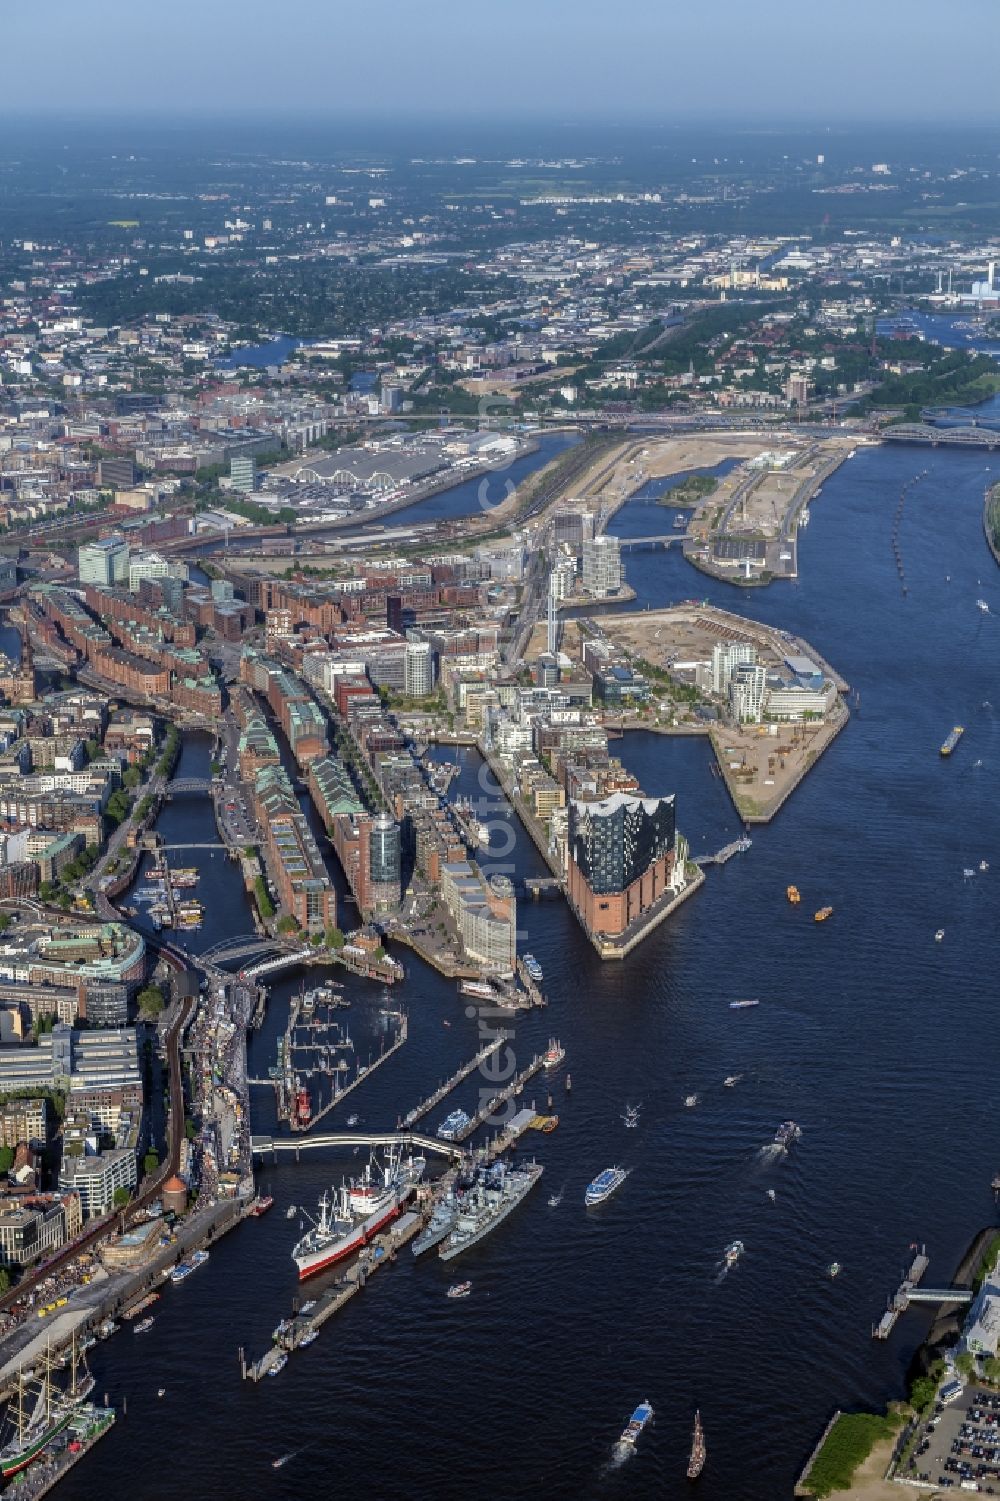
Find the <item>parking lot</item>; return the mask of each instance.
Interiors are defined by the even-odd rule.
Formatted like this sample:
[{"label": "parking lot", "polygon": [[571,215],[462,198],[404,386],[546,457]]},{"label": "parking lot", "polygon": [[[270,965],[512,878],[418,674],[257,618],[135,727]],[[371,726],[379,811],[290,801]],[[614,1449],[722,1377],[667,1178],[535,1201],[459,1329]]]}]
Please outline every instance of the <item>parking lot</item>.
[{"label": "parking lot", "polygon": [[937,1404],[908,1466],[898,1471],[898,1477],[941,1487],[1000,1496],[1000,1394],[978,1387],[969,1387],[950,1405]]}]

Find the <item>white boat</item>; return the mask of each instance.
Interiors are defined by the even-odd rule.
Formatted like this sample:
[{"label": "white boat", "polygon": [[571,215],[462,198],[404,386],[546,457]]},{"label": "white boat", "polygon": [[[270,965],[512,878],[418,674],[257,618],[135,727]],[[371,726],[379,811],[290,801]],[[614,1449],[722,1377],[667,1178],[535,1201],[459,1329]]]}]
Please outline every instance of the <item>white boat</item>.
[{"label": "white boat", "polygon": [[771,1202],[775,1202],[776,1198],[776,1193],[774,1189],[767,1189],[767,1197]]},{"label": "white boat", "polygon": [[936,930],[934,937],[936,942],[940,942],[944,939],[945,931],[942,927],[941,929]]},{"label": "white boat", "polygon": [[694,1108],[699,1103],[699,1096],[696,1092],[686,1097],[684,1103],[687,1108]]},{"label": "white boat", "polygon": [[310,1329],[298,1342],[300,1348],[304,1348],[312,1344],[319,1336],[319,1331],[315,1329]]},{"label": "white boat", "polygon": [[627,1128],[634,1129],[639,1127],[641,1106],[634,1107],[627,1104],[622,1118]]},{"label": "white boat", "polygon": [[735,1075],[729,1075],[724,1080],[724,1087],[731,1088],[735,1086],[743,1077],[742,1073]]},{"label": "white boat", "polygon": [[989,866],[988,862],[983,858],[979,863],[979,871],[983,873],[987,872],[989,870]]},{"label": "white boat", "polygon": [[728,1269],[736,1265],[741,1256],[744,1254],[745,1248],[744,1243],[740,1240],[735,1240],[725,1247],[723,1255],[725,1266]]},{"label": "white boat", "polygon": [[450,1299],[458,1299],[466,1297],[471,1293],[472,1287],[471,1281],[467,1281],[460,1283],[451,1285],[448,1290],[446,1296]]},{"label": "white boat", "polygon": [[360,1122],[360,1118],[358,1114],[353,1114],[348,1117],[346,1123],[348,1127],[356,1127]]},{"label": "white boat", "polygon": [[593,1207],[602,1203],[614,1193],[622,1184],[627,1176],[627,1170],[619,1166],[615,1166],[603,1170],[591,1183],[588,1187],[585,1194],[585,1204],[589,1207]]},{"label": "white boat", "polygon": [[982,611],[988,613],[990,609],[989,603],[982,599],[978,599],[976,602],[978,608]]},{"label": "white boat", "polygon": [[269,1377],[275,1377],[281,1373],[287,1364],[288,1358],[287,1354],[283,1353],[278,1358],[273,1364],[269,1366],[267,1373]]}]

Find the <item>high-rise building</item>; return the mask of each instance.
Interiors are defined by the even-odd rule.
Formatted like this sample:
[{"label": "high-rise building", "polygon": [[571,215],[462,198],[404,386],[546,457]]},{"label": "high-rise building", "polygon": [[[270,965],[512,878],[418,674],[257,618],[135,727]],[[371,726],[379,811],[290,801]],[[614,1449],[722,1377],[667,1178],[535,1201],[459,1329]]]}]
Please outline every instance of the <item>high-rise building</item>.
[{"label": "high-rise building", "polygon": [[395,383],[383,383],[381,390],[381,404],[382,412],[386,414],[394,414],[402,410],[403,396],[402,386]]},{"label": "high-rise building", "polygon": [[766,671],[761,665],[749,662],[741,662],[736,665],[730,678],[728,689],[730,715],[736,723],[761,723],[766,683]]},{"label": "high-rise building", "polygon": [[78,573],[80,582],[104,586],[116,585],[128,581],[129,547],[122,536],[112,536],[79,546]]},{"label": "high-rise building", "polygon": [[401,894],[401,852],[400,829],[398,823],[386,813],[382,813],[372,821],[368,840],[369,890],[372,907],[376,910],[384,910],[398,906]]},{"label": "high-rise building", "polygon": [[434,668],[432,650],[429,642],[417,641],[407,641],[405,653],[404,673],[405,695],[412,698],[428,696],[433,690],[434,684]]},{"label": "high-rise building", "polygon": [[569,805],[568,897],[589,932],[618,936],[671,887],[676,847],[675,796],[651,798],[618,792],[597,801],[573,799]]},{"label": "high-rise building", "polygon": [[755,664],[757,659],[756,647],[751,642],[727,641],[717,643],[713,646],[711,668],[713,693],[724,698],[728,693],[730,680],[736,667],[741,664]]},{"label": "high-rise building", "polygon": [[402,596],[397,594],[389,594],[386,598],[387,627],[401,636],[403,633],[403,603]]},{"label": "high-rise building", "polygon": [[616,536],[603,534],[590,540],[585,540],[582,545],[582,579],[584,591],[594,597],[599,598],[618,593],[623,583],[620,542]]},{"label": "high-rise building", "polygon": [[257,485],[256,460],[252,454],[235,454],[230,461],[230,476],[232,484],[232,488],[242,493],[251,494],[255,492]]}]

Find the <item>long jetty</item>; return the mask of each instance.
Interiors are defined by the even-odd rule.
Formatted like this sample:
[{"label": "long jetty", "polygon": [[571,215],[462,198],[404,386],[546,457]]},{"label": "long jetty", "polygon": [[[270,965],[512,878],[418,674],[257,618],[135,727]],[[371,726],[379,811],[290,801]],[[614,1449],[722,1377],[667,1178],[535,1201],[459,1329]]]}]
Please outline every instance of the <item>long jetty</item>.
[{"label": "long jetty", "polygon": [[467,1124],[456,1135],[456,1140],[463,1141],[473,1134],[500,1106],[521,1092],[525,1083],[537,1073],[544,1066],[544,1055],[539,1054],[534,1056],[530,1064],[505,1087],[480,1108]]},{"label": "long jetty", "polygon": [[898,1318],[907,1308],[911,1295],[922,1279],[929,1263],[923,1247],[913,1258],[908,1271],[904,1273],[896,1292],[889,1301],[888,1305],[879,1322],[872,1327],[872,1337],[881,1340],[888,1339]]},{"label": "long jetty", "polygon": [[243,1379],[258,1381],[269,1374],[282,1358],[301,1346],[304,1339],[319,1328],[365,1287],[368,1280],[383,1266],[394,1260],[398,1250],[418,1233],[424,1223],[422,1213],[410,1212],[404,1215],[392,1229],[376,1238],[337,1282],[319,1297],[307,1316],[297,1314],[277,1327],[274,1344],[256,1361],[248,1364],[243,1348],[239,1353]]},{"label": "long jetty", "polygon": [[463,1065],[430,1095],[407,1114],[403,1119],[403,1127],[411,1127],[444,1099],[455,1087],[495,1053],[514,1035],[502,1030],[494,1040],[482,1048],[473,1058]]}]

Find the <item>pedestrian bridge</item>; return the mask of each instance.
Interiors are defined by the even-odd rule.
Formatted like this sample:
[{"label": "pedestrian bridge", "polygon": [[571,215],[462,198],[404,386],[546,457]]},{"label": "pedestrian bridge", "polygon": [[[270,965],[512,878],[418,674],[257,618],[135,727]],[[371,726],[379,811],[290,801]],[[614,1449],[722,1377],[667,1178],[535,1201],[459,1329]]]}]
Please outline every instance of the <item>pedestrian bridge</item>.
[{"label": "pedestrian bridge", "polygon": [[410,1132],[370,1133],[351,1131],[336,1133],[321,1133],[292,1138],[288,1137],[275,1138],[255,1135],[251,1137],[251,1153],[256,1157],[276,1156],[280,1154],[294,1155],[297,1159],[301,1151],[320,1147],[395,1146],[415,1147],[423,1151],[458,1159],[464,1155],[462,1147],[454,1143],[420,1133]]},{"label": "pedestrian bridge", "polygon": [[682,543],[685,539],[686,533],[678,531],[669,534],[629,538],[623,537],[619,539],[621,552],[666,550],[673,545]]},{"label": "pedestrian bridge", "polygon": [[920,1288],[915,1287],[906,1289],[905,1296],[908,1303],[942,1304],[951,1303],[957,1303],[966,1304],[971,1303],[975,1295],[972,1290],[959,1288]]}]

